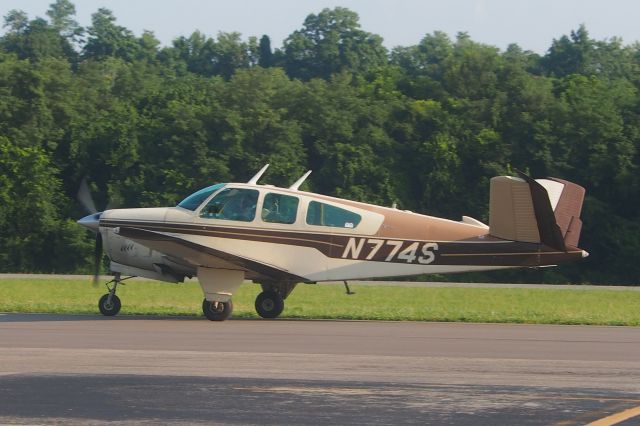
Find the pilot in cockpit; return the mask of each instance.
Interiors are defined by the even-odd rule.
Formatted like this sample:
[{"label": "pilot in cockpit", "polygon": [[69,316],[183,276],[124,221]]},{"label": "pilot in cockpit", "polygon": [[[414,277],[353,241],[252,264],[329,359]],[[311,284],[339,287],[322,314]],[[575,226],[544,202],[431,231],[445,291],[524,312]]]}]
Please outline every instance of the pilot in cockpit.
[{"label": "pilot in cockpit", "polygon": [[254,220],[257,198],[257,191],[253,190],[236,189],[230,188],[222,191],[212,199],[204,209],[201,215],[202,217],[220,219],[235,220],[248,222]]},{"label": "pilot in cockpit", "polygon": [[255,215],[256,206],[250,194],[242,193],[230,200],[231,207],[225,206],[225,211],[229,210],[228,215],[229,219],[235,220],[246,221],[252,221]]}]

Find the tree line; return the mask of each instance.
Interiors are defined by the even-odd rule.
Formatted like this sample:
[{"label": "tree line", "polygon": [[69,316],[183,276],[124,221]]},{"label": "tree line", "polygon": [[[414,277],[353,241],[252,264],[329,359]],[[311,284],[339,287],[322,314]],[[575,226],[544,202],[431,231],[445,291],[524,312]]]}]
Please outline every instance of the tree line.
[{"label": "tree line", "polygon": [[500,279],[554,282],[637,283],[640,275],[640,191],[638,174],[640,139],[640,44],[624,45],[621,39],[593,40],[584,26],[554,40],[544,56],[524,50],[514,43],[504,50],[474,41],[466,34],[427,33],[416,45],[385,49],[382,38],[361,28],[356,12],[339,7],[312,14],[274,50],[269,36],[243,38],[239,33],[218,33],[214,38],[196,31],[163,47],[150,31],[138,36],[118,23],[111,10],[99,9],[86,29],[75,21],[75,6],[68,0],[55,0],[42,19],[14,9],[4,17],[5,34],[0,37],[0,272],[81,272],[89,269],[93,238],[74,222],[84,214],[75,198],[81,180],[87,177],[99,208],[173,205],[195,190],[216,182],[245,181],[266,162],[272,165],[264,181],[287,187],[309,168],[314,171],[305,188],[316,192],[386,205],[458,220],[463,213],[487,222],[489,178],[520,169],[536,177],[557,176],[586,187],[581,245],[592,254],[586,261],[553,269],[469,276],[465,279]]}]

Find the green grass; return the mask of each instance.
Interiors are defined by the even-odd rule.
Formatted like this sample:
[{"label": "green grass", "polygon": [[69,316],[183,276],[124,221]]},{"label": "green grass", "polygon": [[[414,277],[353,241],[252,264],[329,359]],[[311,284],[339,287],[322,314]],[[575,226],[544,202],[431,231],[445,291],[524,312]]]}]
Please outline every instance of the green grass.
[{"label": "green grass", "polygon": [[[591,290],[587,291],[571,290],[506,288],[446,288],[367,286],[351,285],[357,294],[350,296],[345,295],[342,285],[299,285],[287,300],[283,318],[370,319],[381,320],[442,321],[568,324],[628,325],[640,326],[640,291]],[[104,286],[94,287],[82,280],[13,279],[0,281],[0,312],[98,313],[97,300],[105,291]],[[198,283],[170,284],[147,281],[132,281],[117,290],[123,304],[121,314],[187,315],[201,316],[202,294]],[[248,283],[243,285],[234,297],[234,317],[250,318],[257,317],[253,305],[255,297],[260,291],[260,286]]]}]

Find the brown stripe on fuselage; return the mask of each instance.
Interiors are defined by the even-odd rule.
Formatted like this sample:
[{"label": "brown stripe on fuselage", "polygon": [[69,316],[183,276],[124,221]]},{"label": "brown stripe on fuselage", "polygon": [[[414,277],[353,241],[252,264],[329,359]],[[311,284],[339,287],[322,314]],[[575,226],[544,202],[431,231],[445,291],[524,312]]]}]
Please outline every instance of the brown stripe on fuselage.
[{"label": "brown stripe on fuselage", "polygon": [[282,244],[289,244],[293,245],[317,248],[324,253],[328,253],[331,246],[336,244],[332,242],[332,235],[326,234],[300,233],[296,232],[263,230],[250,228],[230,227],[224,227],[196,224],[161,222],[149,221],[113,220],[106,219],[100,222],[100,226],[111,227],[119,227],[119,226],[140,228],[146,230],[192,235],[198,235],[222,238],[226,238],[268,242]]},{"label": "brown stripe on fuselage", "polygon": [[[483,236],[456,241],[444,241],[420,239],[380,238],[373,236],[322,234],[298,231],[267,230],[236,227],[225,227],[196,224],[103,219],[99,225],[106,227],[128,227],[160,232],[190,235],[199,235],[217,238],[234,239],[282,244],[314,248],[330,258],[412,264],[525,266],[550,265],[582,257],[582,251],[573,247],[567,252],[560,252],[540,244],[501,240],[491,236]],[[425,263],[419,259],[425,260],[429,251],[433,253],[433,260]]]}]

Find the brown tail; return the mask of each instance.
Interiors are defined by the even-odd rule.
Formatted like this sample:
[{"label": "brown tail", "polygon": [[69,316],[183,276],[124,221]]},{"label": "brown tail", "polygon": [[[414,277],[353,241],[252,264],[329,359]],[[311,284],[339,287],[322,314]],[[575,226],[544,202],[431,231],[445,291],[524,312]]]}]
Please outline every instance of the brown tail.
[{"label": "brown tail", "polygon": [[565,180],[554,178],[549,179],[563,184],[564,188],[554,211],[556,222],[560,228],[566,245],[577,247],[582,227],[582,222],[580,218],[583,203],[585,195],[585,189],[577,184]]},{"label": "brown tail", "polygon": [[558,250],[567,251],[567,246],[577,247],[582,225],[580,215],[585,192],[584,188],[564,180],[552,178],[535,180],[523,173],[519,172],[520,178],[502,176],[491,179],[490,224],[490,234],[501,238],[518,241],[541,243]]}]

